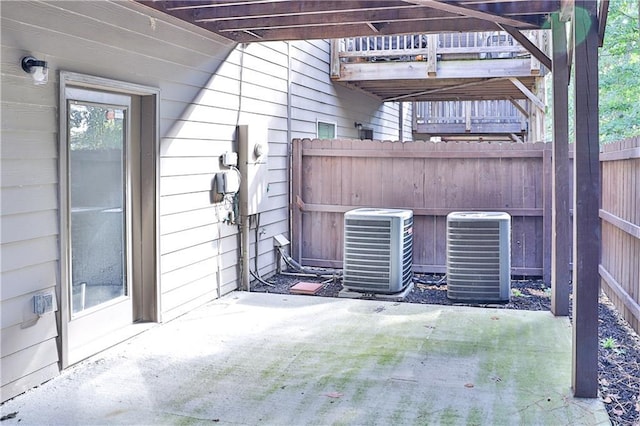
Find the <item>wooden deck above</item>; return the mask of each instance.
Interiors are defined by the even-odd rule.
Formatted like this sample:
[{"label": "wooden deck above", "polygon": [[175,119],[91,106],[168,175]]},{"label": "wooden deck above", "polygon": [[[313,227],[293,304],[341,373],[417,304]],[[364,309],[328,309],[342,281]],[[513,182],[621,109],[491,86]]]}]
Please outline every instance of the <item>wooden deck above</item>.
[{"label": "wooden deck above", "polygon": [[433,135],[443,140],[473,140],[487,138],[519,142],[527,141],[529,133],[529,112],[525,103],[521,101],[493,100],[486,100],[482,101],[453,101],[415,102],[412,109],[413,113],[413,137],[417,140],[429,140]]},{"label": "wooden deck above", "polygon": [[[544,76],[546,69],[541,63],[507,33],[497,32],[422,34],[336,39],[332,41],[332,57],[331,72],[333,80],[365,91],[385,101],[433,101],[442,100],[527,99],[531,97],[526,91],[535,92],[538,78]],[[529,31],[526,37],[543,51],[548,51],[547,34],[543,31]]]}]

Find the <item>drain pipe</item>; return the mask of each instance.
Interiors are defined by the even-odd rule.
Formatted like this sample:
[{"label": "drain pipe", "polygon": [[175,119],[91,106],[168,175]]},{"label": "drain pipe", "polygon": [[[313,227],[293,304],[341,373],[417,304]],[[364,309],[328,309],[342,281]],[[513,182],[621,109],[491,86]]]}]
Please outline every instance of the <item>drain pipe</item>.
[{"label": "drain pipe", "polygon": [[246,206],[246,202],[242,203],[242,198],[247,196],[245,191],[240,191],[240,198],[241,200],[240,204],[241,208],[240,214],[241,222],[241,272],[242,288],[248,292],[250,292],[250,256],[249,252],[250,242],[250,217],[246,213],[246,209],[242,208],[243,204]]}]

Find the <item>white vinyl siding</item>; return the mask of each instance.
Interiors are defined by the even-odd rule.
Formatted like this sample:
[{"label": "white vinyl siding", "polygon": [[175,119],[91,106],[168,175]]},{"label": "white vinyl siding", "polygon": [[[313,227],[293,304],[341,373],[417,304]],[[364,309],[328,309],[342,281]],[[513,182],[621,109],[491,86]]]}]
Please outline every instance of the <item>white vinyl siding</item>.
[{"label": "white vinyl siding", "polygon": [[[58,373],[58,361],[56,313],[46,314],[39,318],[32,311],[33,296],[39,292],[59,290],[59,280],[58,117],[58,70],[66,70],[157,87],[161,90],[161,133],[166,134],[187,121],[181,118],[233,46],[230,42],[193,27],[186,28],[179,22],[132,2],[56,2],[23,1],[2,3],[2,70],[2,111],[1,190],[2,250],[0,310],[2,317],[1,343],[2,401],[47,380]],[[35,86],[20,66],[20,59],[27,54],[48,61],[50,68],[48,85]],[[193,285],[197,290],[182,291],[180,299],[167,299],[167,308],[197,299],[200,304],[216,295],[201,285]],[[203,277],[196,274],[183,282],[194,282]],[[227,276],[229,285],[235,285],[235,277]]]},{"label": "white vinyl siding", "polygon": [[[329,77],[329,42],[323,41],[274,42],[235,46],[229,41],[134,2],[106,1],[96,2],[18,1],[2,3],[1,29],[2,123],[1,180],[2,253],[0,309],[2,313],[2,400],[7,399],[54,376],[58,371],[56,314],[46,314],[40,318],[30,313],[34,293],[60,289],[58,162],[58,72],[62,70],[160,88],[159,181],[159,254],[161,318],[166,321],[237,288],[239,281],[238,226],[222,223],[229,209],[217,207],[210,202],[211,181],[221,168],[219,157],[227,151],[236,151],[236,125],[264,119],[268,126],[268,208],[261,213],[256,251],[256,217],[251,222],[250,266],[253,271],[257,250],[259,274],[267,277],[276,270],[273,237],[281,233],[289,239],[289,159],[291,138],[316,137],[317,120],[336,124],[336,138],[357,138],[356,121],[373,130],[377,139],[398,138],[398,103],[386,103],[356,90],[334,84]],[[28,54],[50,62],[49,84],[35,87],[20,67],[20,58]]]}]

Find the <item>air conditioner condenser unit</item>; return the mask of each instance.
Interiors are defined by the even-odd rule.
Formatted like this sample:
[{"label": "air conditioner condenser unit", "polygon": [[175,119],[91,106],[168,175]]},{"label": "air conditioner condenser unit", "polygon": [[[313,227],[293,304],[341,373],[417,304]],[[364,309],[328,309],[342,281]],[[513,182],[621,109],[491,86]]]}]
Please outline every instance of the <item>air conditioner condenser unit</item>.
[{"label": "air conditioner condenser unit", "polygon": [[413,250],[413,214],[412,210],[369,208],[359,208],[345,213],[344,220],[343,281],[343,288],[357,292],[391,294],[401,292],[411,283],[413,276],[412,270]]},{"label": "air conditioner condenser unit", "polygon": [[510,248],[511,234],[511,218],[508,213],[500,212],[452,212],[447,217],[446,263],[447,271],[447,297],[452,300],[476,302],[510,301],[510,294],[511,252]]}]

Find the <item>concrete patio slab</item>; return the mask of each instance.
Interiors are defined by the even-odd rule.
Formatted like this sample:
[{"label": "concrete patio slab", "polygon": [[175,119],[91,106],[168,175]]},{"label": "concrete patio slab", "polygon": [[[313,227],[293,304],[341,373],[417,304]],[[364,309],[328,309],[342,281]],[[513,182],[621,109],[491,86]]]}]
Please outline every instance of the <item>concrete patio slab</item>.
[{"label": "concrete patio slab", "polygon": [[235,292],[166,324],[159,325],[128,341],[91,358],[63,372],[59,377],[2,405],[2,416],[17,411],[15,418],[4,421],[2,425],[83,424],[133,424],[334,425],[414,425],[437,424],[506,425],[591,425],[610,424],[602,402],[571,397],[571,328],[567,318],[555,318],[548,312],[539,312],[413,304],[393,302]]}]

